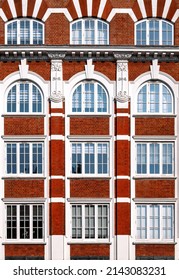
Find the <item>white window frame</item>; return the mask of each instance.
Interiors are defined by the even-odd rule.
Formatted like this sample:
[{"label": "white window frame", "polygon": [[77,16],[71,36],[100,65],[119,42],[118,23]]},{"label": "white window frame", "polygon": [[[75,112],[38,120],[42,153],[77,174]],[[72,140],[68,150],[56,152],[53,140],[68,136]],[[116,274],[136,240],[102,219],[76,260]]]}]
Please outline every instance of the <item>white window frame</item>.
[{"label": "white window frame", "polygon": [[[17,38],[16,38],[18,46],[20,43],[21,45],[20,38],[20,23],[23,21],[29,21],[30,23],[30,44],[34,44],[33,39],[33,23],[35,22],[39,24],[41,24],[42,28],[42,44],[44,44],[44,26],[43,22],[36,20],[28,18],[24,18],[20,19],[17,19],[7,22],[5,26],[5,44],[8,44],[8,25],[12,24],[16,22],[17,24]],[[25,45],[27,44],[22,44]],[[13,43],[12,45],[14,45]]]},{"label": "white window frame", "polygon": [[[175,173],[175,142],[173,141],[166,141],[168,142],[162,141],[164,142],[156,141],[147,142],[143,141],[138,141],[134,144],[136,144],[136,170],[135,172],[137,176],[146,177],[144,176],[155,177],[174,177]],[[172,146],[172,173],[163,173],[162,168],[163,170],[163,145],[165,144],[171,144]],[[158,144],[159,146],[159,173],[150,173],[150,144]],[[137,144],[146,145],[146,173],[137,173],[137,167],[138,161],[137,156],[138,158],[137,149]]]},{"label": "white window frame", "polygon": [[[18,82],[13,83],[7,90],[6,93],[6,99],[5,97],[6,103],[5,112],[6,114],[15,115],[19,114],[20,115],[42,115],[44,110],[44,102],[43,95],[40,89],[37,85],[32,82],[28,81],[23,81],[21,80]],[[29,97],[29,103],[28,101],[29,106],[29,110],[26,112],[21,112],[20,109],[20,86],[23,85],[29,85],[29,89],[28,93]],[[16,96],[16,103],[15,101],[16,107],[16,111],[14,112],[9,112],[7,108],[8,100],[8,96],[13,87],[16,87],[16,92],[15,90]],[[39,111],[33,112],[33,86],[37,89],[41,97],[41,110],[42,111],[38,112]],[[38,104],[37,101],[36,103]]]},{"label": "white window frame", "polygon": [[[148,18],[150,19],[145,19],[137,22],[135,25],[135,45],[141,45],[145,46],[146,45],[150,45],[149,38],[149,30],[150,32],[149,27],[150,21],[154,20],[159,22],[159,44],[154,44],[157,45],[173,45],[174,43],[174,25],[170,22],[162,19],[154,18]],[[172,27],[172,43],[170,44],[163,44],[162,39],[163,41],[162,34],[163,31],[162,26],[163,22],[167,23],[168,24]],[[146,44],[137,44],[137,25],[139,25],[143,23],[144,21],[146,24],[146,35],[145,40],[146,38]]]},{"label": "white window frame", "polygon": [[[89,243],[87,242],[93,243],[97,243],[95,242],[102,243],[106,242],[105,243],[110,241],[110,207],[109,203],[73,203],[70,205],[71,209],[71,223],[70,221],[71,227],[71,234],[70,238],[72,243],[80,242]],[[81,227],[82,233],[82,237],[80,238],[73,238],[72,233],[72,207],[75,206],[81,206],[82,215],[81,216],[81,223],[82,223]],[[94,227],[94,238],[86,238],[85,235],[86,224],[85,223],[85,206],[91,206],[89,205],[94,206],[95,211],[94,218],[94,222],[95,226]],[[103,206],[107,207],[107,236],[106,238],[102,238],[98,237],[98,230],[99,226],[98,221],[98,206]]]},{"label": "white window frame", "polygon": [[[110,145],[109,141],[98,141],[94,142],[88,141],[80,142],[82,141],[72,141],[74,142],[70,142],[71,149],[70,156],[71,161],[70,176],[75,177],[108,177],[110,174]],[[94,173],[85,173],[85,144],[90,144],[94,145]],[[105,173],[98,173],[98,144],[103,144],[107,145],[107,172]],[[81,147],[81,164],[80,168],[81,172],[78,173],[78,171],[73,173],[72,168],[73,161],[72,160],[72,148],[73,144],[79,145],[80,143]]]},{"label": "white window frame", "polygon": [[[99,83],[91,80],[92,81],[85,81],[77,84],[73,90],[71,97],[71,114],[75,114],[96,115],[104,115],[109,114],[109,96],[106,89]],[[94,86],[94,111],[89,112],[85,111],[86,107],[86,94],[89,93],[85,91],[85,86],[89,84]],[[81,111],[73,111],[73,97],[76,91],[80,86],[81,88]],[[98,103],[98,87],[99,85],[102,89],[106,97],[106,110],[104,111],[98,111],[98,110],[100,107]]]},{"label": "white window frame", "polygon": [[[5,177],[30,177],[43,177],[44,175],[44,167],[45,169],[44,162],[44,142],[42,141],[32,141],[34,142],[21,141],[17,142],[13,141],[9,141],[5,142]],[[41,144],[42,146],[42,173],[33,173],[33,144]],[[29,173],[21,173],[20,170],[20,144],[29,144]],[[8,173],[7,168],[7,163],[8,165],[7,158],[7,145],[9,144],[15,144],[16,146],[16,173]]]},{"label": "white window frame", "polygon": [[[84,18],[72,22],[70,26],[70,44],[80,45],[82,44],[86,45],[86,44],[90,45],[93,43],[86,42],[85,39],[86,35],[85,24],[86,21],[93,21],[94,23],[94,45],[109,45],[109,24],[106,22],[100,19],[90,18]],[[106,25],[107,29],[107,33],[106,44],[100,44],[100,41],[98,39],[98,23],[101,23]],[[82,38],[78,38],[78,42],[73,42],[73,33],[72,29],[74,24],[76,24],[77,23],[81,23],[82,30],[81,31],[81,37]],[[79,42],[80,40],[81,39],[81,43]]]},{"label": "white window frame", "polygon": [[[5,242],[12,243],[16,242],[15,243],[19,242],[24,243],[29,243],[33,242],[38,243],[44,242],[45,236],[45,210],[44,203],[12,203],[10,202],[5,204]],[[30,231],[29,229],[30,234],[29,238],[21,238],[20,235],[20,206],[29,206],[29,225]],[[42,206],[42,238],[33,238],[33,206]],[[7,207],[10,206],[15,206],[16,208],[16,238],[8,238],[7,235]]]},{"label": "white window frame", "polygon": [[[173,115],[174,113],[174,97],[172,92],[169,87],[165,84],[159,81],[153,82],[152,80],[141,85],[138,91],[137,98],[137,106],[136,111],[138,115],[143,115],[147,114],[152,115]],[[155,90],[154,92],[150,91],[150,87],[153,85],[158,85],[159,87],[159,112],[151,112],[150,109],[151,103],[150,98],[150,94],[153,93],[155,94]],[[171,112],[163,112],[163,86],[165,87],[170,94],[171,98],[171,103],[172,109],[171,107]],[[138,108],[138,97],[140,93],[140,92],[146,85],[146,112],[139,111]]]},{"label": "white window frame", "polygon": [[[136,204],[136,242],[145,242],[160,243],[165,242],[169,243],[174,242],[175,238],[175,207],[174,203],[142,203],[142,202]],[[172,238],[165,238],[163,232],[164,223],[163,222],[163,215],[162,217],[163,211],[163,207],[168,207],[166,206],[172,207],[172,217],[171,215],[172,223]],[[151,220],[150,218],[152,217],[152,221],[157,216],[150,216],[150,207],[156,207],[154,206],[159,207],[159,214],[158,218],[159,222],[154,224],[151,224]],[[146,211],[146,215],[144,215],[143,220],[138,227],[138,223],[137,208],[138,206],[143,207],[145,207]],[[158,229],[158,232],[159,238],[151,238],[150,231],[150,229]],[[141,226],[143,230],[146,231],[146,238],[139,237],[137,234],[138,229],[141,230]]]}]

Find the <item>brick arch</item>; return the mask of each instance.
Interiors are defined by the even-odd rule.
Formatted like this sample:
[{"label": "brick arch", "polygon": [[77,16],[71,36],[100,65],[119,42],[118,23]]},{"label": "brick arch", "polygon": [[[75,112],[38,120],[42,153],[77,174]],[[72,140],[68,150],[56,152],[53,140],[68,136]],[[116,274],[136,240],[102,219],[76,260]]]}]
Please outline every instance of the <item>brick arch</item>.
[{"label": "brick arch", "polygon": [[1,7],[7,19],[8,20],[13,19],[19,17],[31,17],[36,18],[41,20],[46,12],[48,8],[48,4],[47,6],[48,1],[44,0],[9,0],[11,1],[4,0]]},{"label": "brick arch", "polygon": [[[171,21],[175,14],[177,10],[176,0],[171,0],[173,1],[169,2],[166,0],[162,0],[154,2],[151,0],[136,0],[132,8],[138,20],[140,20],[146,18],[155,17],[167,19]],[[157,3],[157,5],[154,4]]]},{"label": "brick arch", "polygon": [[111,12],[113,7],[110,0],[90,0],[92,1],[86,0],[70,0],[67,5],[66,7],[68,10],[73,20],[83,17],[97,17],[106,20]]}]

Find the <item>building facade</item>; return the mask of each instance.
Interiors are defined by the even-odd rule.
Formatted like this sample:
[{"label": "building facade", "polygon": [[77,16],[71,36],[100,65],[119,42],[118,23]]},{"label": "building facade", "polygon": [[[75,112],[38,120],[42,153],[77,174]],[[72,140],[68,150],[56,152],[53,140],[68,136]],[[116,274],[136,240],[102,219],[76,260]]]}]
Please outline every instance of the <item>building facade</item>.
[{"label": "building facade", "polygon": [[178,156],[179,150],[178,135],[179,127],[178,123],[179,65],[179,0],[131,0],[127,1],[103,0],[1,0],[0,5],[0,90],[1,97],[0,110],[0,149],[1,153],[0,172],[0,259],[34,259],[57,260],[92,259],[127,260],[152,259],[179,259],[179,208]]}]

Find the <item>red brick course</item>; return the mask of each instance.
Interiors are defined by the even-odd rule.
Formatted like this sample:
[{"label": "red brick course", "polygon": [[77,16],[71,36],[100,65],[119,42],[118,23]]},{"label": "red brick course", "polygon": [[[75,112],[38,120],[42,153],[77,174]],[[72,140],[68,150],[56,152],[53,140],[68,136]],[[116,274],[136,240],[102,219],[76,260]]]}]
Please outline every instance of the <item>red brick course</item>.
[{"label": "red brick course", "polygon": [[4,134],[7,135],[44,135],[44,117],[16,117],[12,116],[14,117],[5,117],[4,120]]},{"label": "red brick course", "polygon": [[153,118],[144,117],[140,118],[136,118],[135,123],[135,134],[138,135],[173,135],[175,134],[174,129],[174,125],[175,119],[173,118]]},{"label": "red brick course", "polygon": [[147,245],[139,244],[141,245],[136,245],[136,256],[174,256],[174,245],[173,245],[167,244],[169,245],[161,244],[145,244]]},{"label": "red brick course", "polygon": [[115,188],[116,192],[115,190],[115,196],[116,198],[119,197],[117,198],[122,197],[130,197],[130,181],[128,180],[122,179],[118,180],[120,179],[116,180]]},{"label": "red brick course", "polygon": [[70,134],[73,135],[109,135],[109,117],[71,117],[70,122]]},{"label": "red brick course", "polygon": [[24,244],[26,245],[21,244],[15,245],[17,244],[12,244],[10,245],[5,245],[5,256],[11,257],[16,256],[32,256],[30,257],[35,256],[33,257],[42,256],[40,257],[44,256],[44,245],[40,245],[36,244],[37,245]]},{"label": "red brick course", "polygon": [[50,122],[50,134],[53,135],[53,134],[56,135],[64,135],[65,133],[65,127],[64,118],[62,117],[56,117],[52,116]]},{"label": "red brick course", "polygon": [[50,197],[65,197],[65,184],[64,180],[58,179],[51,179],[50,184],[50,194],[49,192]]},{"label": "red brick course", "polygon": [[130,119],[127,117],[116,117],[115,121],[116,135],[130,135]]},{"label": "red brick course", "polygon": [[65,167],[65,156],[64,152],[65,144],[63,141],[59,140],[51,140],[50,147],[50,155],[51,159],[50,170],[50,174],[53,175],[64,175]]},{"label": "red brick course", "polygon": [[110,253],[110,249],[109,245],[99,244],[77,244],[75,245],[70,245],[70,253],[71,257],[74,256],[108,256],[108,258]]},{"label": "red brick course", "polygon": [[44,197],[44,181],[42,180],[26,180],[24,179],[20,180],[16,179],[18,180],[12,179],[14,180],[5,180],[5,197],[8,198],[28,198],[33,197],[31,198],[38,197]]},{"label": "red brick course", "polygon": [[116,141],[115,164],[117,165],[116,168],[116,175],[124,175],[129,176],[130,174],[130,142],[126,140],[119,140],[121,141]]},{"label": "red brick course", "polygon": [[77,180],[73,179],[70,182],[70,197],[82,197],[101,198],[108,198],[109,196],[109,180],[97,179],[92,180],[78,179]]},{"label": "red brick course", "polygon": [[173,180],[162,180],[158,179],[160,180],[136,180],[136,192],[135,196],[138,198],[174,198],[175,196],[175,181]]}]

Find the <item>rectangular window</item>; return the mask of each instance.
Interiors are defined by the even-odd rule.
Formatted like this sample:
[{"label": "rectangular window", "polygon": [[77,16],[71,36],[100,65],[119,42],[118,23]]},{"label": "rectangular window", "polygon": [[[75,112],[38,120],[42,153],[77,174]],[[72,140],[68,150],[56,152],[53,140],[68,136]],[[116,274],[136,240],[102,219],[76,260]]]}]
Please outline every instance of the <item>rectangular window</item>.
[{"label": "rectangular window", "polygon": [[154,143],[137,143],[137,163],[136,170],[137,174],[143,174],[168,175],[174,175],[174,143],[158,143],[152,142]]},{"label": "rectangular window", "polygon": [[86,240],[93,239],[91,240],[100,239],[109,239],[109,205],[105,204],[99,204],[101,205],[93,204],[84,204],[80,205],[76,204],[78,205],[72,205],[72,239],[82,239]]},{"label": "rectangular window", "polygon": [[43,172],[43,143],[7,143],[6,146],[6,154],[7,158],[6,171],[7,174],[21,174],[19,175],[26,174],[42,174]]},{"label": "rectangular window", "polygon": [[109,174],[109,143],[72,143],[72,171],[70,171],[74,174]]},{"label": "rectangular window", "polygon": [[44,232],[43,219],[44,221],[43,215],[44,217],[43,210],[43,205],[39,204],[35,205],[23,204],[20,204],[16,205],[6,205],[6,239],[27,240],[38,239],[42,239],[44,235],[43,230]]},{"label": "rectangular window", "polygon": [[174,237],[174,205],[172,204],[152,204],[148,205],[143,204],[139,204],[138,206],[137,204],[137,229],[136,238],[138,239],[163,240],[167,239],[168,240],[172,240]]}]

